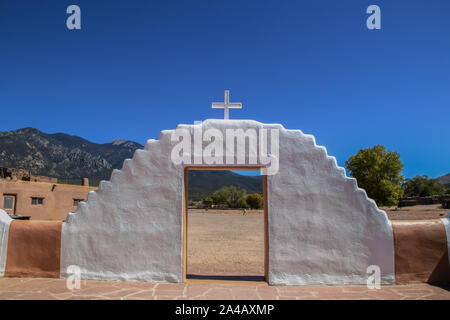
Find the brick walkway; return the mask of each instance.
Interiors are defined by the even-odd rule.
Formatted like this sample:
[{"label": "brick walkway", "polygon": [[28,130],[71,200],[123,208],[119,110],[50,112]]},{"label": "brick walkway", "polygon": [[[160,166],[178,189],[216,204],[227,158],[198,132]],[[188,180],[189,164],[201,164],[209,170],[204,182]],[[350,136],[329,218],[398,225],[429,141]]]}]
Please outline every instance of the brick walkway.
[{"label": "brick walkway", "polygon": [[0,278],[0,299],[17,299],[21,300],[36,299],[78,299],[185,299],[315,299],[403,299],[441,299],[450,300],[450,287],[444,288],[423,284],[388,286],[384,286],[379,290],[370,290],[365,286],[275,286],[244,284],[203,284],[198,283],[180,284],[172,284],[133,282],[96,281],[90,280],[82,282],[81,289],[72,291],[66,289],[66,280],[54,279],[30,278]]}]

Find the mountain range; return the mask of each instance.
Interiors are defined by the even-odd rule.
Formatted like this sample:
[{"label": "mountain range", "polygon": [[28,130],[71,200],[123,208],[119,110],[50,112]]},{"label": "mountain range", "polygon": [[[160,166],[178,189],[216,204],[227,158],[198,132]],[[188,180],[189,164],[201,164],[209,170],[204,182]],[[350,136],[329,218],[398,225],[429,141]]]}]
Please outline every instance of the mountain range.
[{"label": "mountain range", "polygon": [[[94,143],[80,137],[62,133],[48,134],[31,127],[10,131],[0,132],[0,167],[9,167],[29,170],[32,174],[56,177],[60,182],[77,183],[84,177],[88,177],[92,185],[97,185],[100,180],[109,180],[113,169],[121,169],[124,159],[132,157],[136,149],[143,149],[142,145],[136,142],[120,139],[108,143],[100,144]],[[220,187],[234,185],[247,190],[247,193],[262,193],[262,180],[260,176],[244,176],[231,171],[189,171],[189,199],[199,200],[211,194]],[[445,186],[450,188],[450,173],[437,178]]]},{"label": "mountain range", "polygon": [[88,177],[94,181],[109,180],[112,170],[122,167],[124,159],[132,157],[136,149],[143,148],[141,144],[125,140],[116,140],[109,143],[101,144],[94,143],[80,137],[63,133],[47,134],[29,127],[12,131],[0,132],[0,167],[9,167],[29,170],[32,174],[55,177],[63,181],[68,180],[78,180],[84,177]]},{"label": "mountain range", "polygon": [[447,174],[437,178],[437,180],[447,188],[450,188],[450,173]]},{"label": "mountain range", "polygon": [[262,176],[251,176],[241,175],[232,171],[214,170],[197,170],[191,171],[190,169],[188,179],[188,196],[189,200],[197,201],[203,199],[208,196],[211,196],[213,192],[224,186],[236,186],[242,189],[245,189],[247,193],[258,193],[262,194]]},{"label": "mountain range", "polygon": [[[12,131],[0,132],[0,167],[16,168],[29,170],[33,174],[54,177],[58,178],[59,182],[68,183],[79,183],[83,177],[89,177],[91,185],[98,185],[99,180],[109,180],[113,169],[121,169],[125,158],[132,158],[135,149],[143,149],[142,145],[136,142],[121,139],[115,140],[109,143],[101,144],[94,143],[80,137],[61,133],[49,134],[41,132],[37,129],[28,127]],[[229,171],[189,171],[189,199],[199,200],[211,194],[220,187],[234,185],[247,190],[247,192],[262,192],[262,182],[261,177],[245,176]]]}]

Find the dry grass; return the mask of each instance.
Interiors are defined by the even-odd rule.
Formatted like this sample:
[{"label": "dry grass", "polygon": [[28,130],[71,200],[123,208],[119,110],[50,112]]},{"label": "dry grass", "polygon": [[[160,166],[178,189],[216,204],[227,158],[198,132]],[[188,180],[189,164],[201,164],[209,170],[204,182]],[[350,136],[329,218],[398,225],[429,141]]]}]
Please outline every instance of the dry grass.
[{"label": "dry grass", "polygon": [[246,216],[242,215],[243,210],[200,210],[190,209],[188,213],[188,221],[187,274],[205,275],[264,276],[264,219],[263,210],[247,210]]},{"label": "dry grass", "polygon": [[[188,258],[187,273],[199,275],[264,276],[264,219],[263,210],[247,210],[245,217],[242,210],[215,210],[188,209]],[[421,205],[396,209],[392,208],[380,208],[385,210],[391,220],[439,219],[447,215],[448,209],[442,209],[440,205]]]}]

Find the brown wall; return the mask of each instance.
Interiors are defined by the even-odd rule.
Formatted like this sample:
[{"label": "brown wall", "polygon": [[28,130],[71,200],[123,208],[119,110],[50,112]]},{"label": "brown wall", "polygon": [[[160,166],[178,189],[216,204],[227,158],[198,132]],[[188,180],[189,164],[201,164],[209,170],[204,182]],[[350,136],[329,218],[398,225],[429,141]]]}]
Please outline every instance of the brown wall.
[{"label": "brown wall", "polygon": [[60,274],[61,237],[62,221],[29,221],[15,220],[11,222],[8,239],[8,246],[5,273],[5,277],[36,277],[59,278]]},{"label": "brown wall", "polygon": [[433,284],[450,284],[450,272],[446,232],[443,224],[441,220],[422,220],[420,221],[397,221],[392,223],[393,227],[395,256],[395,268],[396,284],[403,284],[419,282],[427,282]]},{"label": "brown wall", "polygon": [[[98,188],[86,186],[82,186],[58,184],[40,182],[16,181],[0,179],[0,208],[4,207],[3,203],[4,199],[3,195],[11,194],[16,196],[15,215],[31,216],[32,220],[64,220],[69,212],[75,211],[77,207],[73,205],[73,200],[76,199],[86,200],[89,192]],[[44,198],[42,205],[32,205],[32,197]],[[12,213],[11,210],[6,210],[8,213]]]}]

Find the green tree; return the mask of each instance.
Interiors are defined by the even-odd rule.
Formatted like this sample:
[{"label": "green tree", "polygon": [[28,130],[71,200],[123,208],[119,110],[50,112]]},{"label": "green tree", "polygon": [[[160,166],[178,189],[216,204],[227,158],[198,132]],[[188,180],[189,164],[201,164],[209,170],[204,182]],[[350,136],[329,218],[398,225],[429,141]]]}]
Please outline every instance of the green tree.
[{"label": "green tree", "polygon": [[388,205],[396,205],[399,198],[404,194],[401,185],[404,179],[401,173],[403,166],[398,152],[386,151],[385,147],[381,145],[377,145],[371,148],[362,149],[355,155],[350,156],[345,165],[351,176],[357,179],[358,186],[364,189],[369,197],[375,200],[379,206]]},{"label": "green tree", "polygon": [[202,200],[202,201],[205,208],[211,208],[211,207],[213,203],[213,199],[211,197],[207,197]]},{"label": "green tree", "polygon": [[263,196],[257,193],[253,193],[246,196],[246,201],[249,207],[253,209],[259,209],[263,208]]},{"label": "green tree", "polygon": [[234,208],[238,207],[238,203],[239,199],[246,195],[246,191],[245,190],[235,186],[224,186],[218,190],[213,193],[212,198],[215,204],[226,204],[229,208]]},{"label": "green tree", "polygon": [[430,179],[427,175],[418,176],[418,175],[413,178],[407,179],[403,184],[404,194],[409,197],[418,196],[422,197],[434,195],[444,194],[446,191],[445,187],[436,179]]},{"label": "green tree", "polygon": [[240,198],[237,203],[237,208],[248,208],[249,206],[246,201],[246,196],[244,196]]}]

